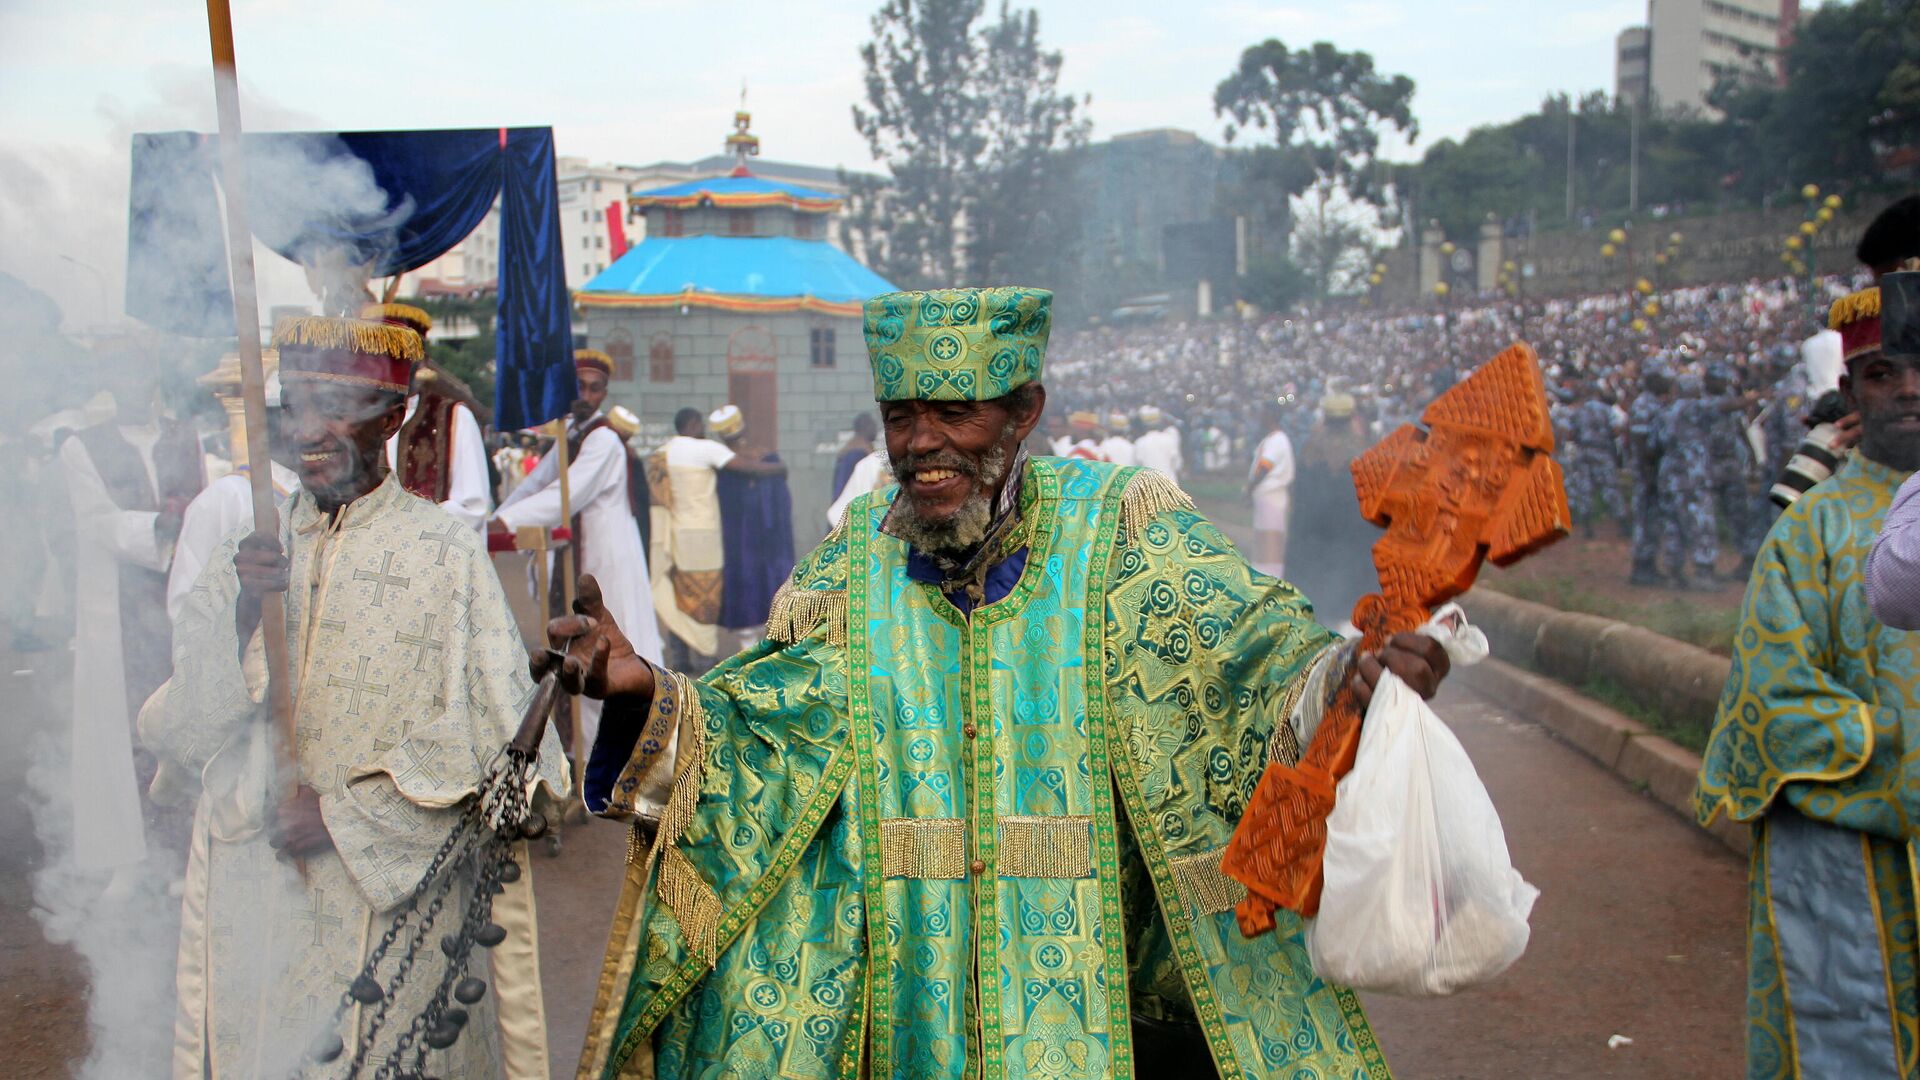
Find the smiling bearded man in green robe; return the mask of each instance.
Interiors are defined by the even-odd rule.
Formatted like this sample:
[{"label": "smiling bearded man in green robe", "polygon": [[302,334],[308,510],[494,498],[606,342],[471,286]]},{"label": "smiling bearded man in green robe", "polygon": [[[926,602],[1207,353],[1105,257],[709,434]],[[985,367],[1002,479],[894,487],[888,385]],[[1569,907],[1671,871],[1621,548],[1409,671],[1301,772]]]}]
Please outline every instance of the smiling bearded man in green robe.
[{"label": "smiling bearded man in green robe", "polygon": [[556,620],[549,634],[570,641],[567,678],[607,704],[585,783],[590,807],[636,822],[627,875],[581,1067],[582,1077],[1119,1077],[1193,1071],[1210,1057],[1223,1076],[1384,1078],[1385,1063],[1352,993],[1312,974],[1297,919],[1282,911],[1278,933],[1243,939],[1231,911],[1245,891],[1220,871],[1222,853],[1266,764],[1296,758],[1341,680],[1352,676],[1366,694],[1385,668],[1431,695],[1447,666],[1431,639],[1403,634],[1379,654],[1360,656],[1318,625],[1297,591],[1253,569],[1176,488],[1152,470],[1025,455],[1022,446],[1041,416],[1051,294],[1028,288],[884,294],[866,304],[865,326],[888,451],[899,484],[855,499],[842,525],[800,563],[774,603],[766,640],[694,681],[636,659],[585,589],[587,615]]}]

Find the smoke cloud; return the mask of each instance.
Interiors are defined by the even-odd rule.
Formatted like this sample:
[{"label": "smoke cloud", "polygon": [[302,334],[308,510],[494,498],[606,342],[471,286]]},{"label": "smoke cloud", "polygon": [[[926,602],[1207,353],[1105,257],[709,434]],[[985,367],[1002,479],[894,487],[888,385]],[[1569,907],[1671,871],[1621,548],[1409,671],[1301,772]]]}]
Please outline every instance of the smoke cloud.
[{"label": "smoke cloud", "polygon": [[[0,712],[0,733],[26,762],[17,790],[41,850],[31,875],[32,918],[48,942],[71,950],[86,974],[86,1041],[64,1065],[83,1080],[162,1076],[171,1072],[181,885],[194,792],[181,792],[178,804],[155,811],[142,791],[144,858],[114,866],[82,865],[75,848],[127,848],[127,837],[77,836],[75,804],[101,797],[116,769],[75,751],[72,658],[119,628],[103,624],[86,601],[112,582],[84,576],[74,557],[76,526],[58,446],[76,430],[146,404],[129,388],[151,386],[157,368],[179,413],[217,413],[205,392],[188,382],[232,348],[231,309],[221,308],[224,336],[196,341],[155,334],[126,315],[131,148],[138,132],[214,130],[213,99],[205,73],[156,73],[154,104],[134,110],[108,98],[97,106],[111,133],[101,146],[0,145],[0,336],[0,374],[9,386],[0,415],[0,445],[12,452],[3,483],[11,517],[0,576],[16,680],[30,680],[35,692],[14,695]],[[370,252],[337,247],[336,238],[371,221],[398,225],[411,208],[391,206],[367,167],[329,136],[284,139],[251,156],[250,204],[261,318],[277,307],[317,310],[326,291],[336,311],[358,300],[356,271]],[[186,306],[210,273],[224,286],[228,269],[217,192],[204,168],[179,174],[215,212],[176,215],[163,222],[148,252],[180,289],[164,302]],[[315,127],[316,120],[278,108],[248,88],[241,103],[250,130]],[[273,254],[272,248],[297,250],[320,269],[311,271]],[[219,258],[208,265],[209,235]],[[199,426],[220,429],[210,414]]]}]

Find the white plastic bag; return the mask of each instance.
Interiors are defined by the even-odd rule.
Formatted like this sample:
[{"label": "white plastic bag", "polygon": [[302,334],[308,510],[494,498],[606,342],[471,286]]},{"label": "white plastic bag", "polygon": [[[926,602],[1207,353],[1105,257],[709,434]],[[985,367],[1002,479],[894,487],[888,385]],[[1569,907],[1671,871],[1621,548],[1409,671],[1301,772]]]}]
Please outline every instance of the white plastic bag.
[{"label": "white plastic bag", "polygon": [[[1539,892],[1513,868],[1498,815],[1460,742],[1417,694],[1389,672],[1378,682],[1362,727],[1355,768],[1338,784],[1324,857],[1324,884],[1318,916],[1305,927],[1312,969],[1323,979],[1355,988],[1412,996],[1444,995],[1499,975],[1523,953],[1529,937],[1528,915]],[[1444,609],[1427,630],[1447,644],[1458,665],[1485,655],[1484,636]]]}]

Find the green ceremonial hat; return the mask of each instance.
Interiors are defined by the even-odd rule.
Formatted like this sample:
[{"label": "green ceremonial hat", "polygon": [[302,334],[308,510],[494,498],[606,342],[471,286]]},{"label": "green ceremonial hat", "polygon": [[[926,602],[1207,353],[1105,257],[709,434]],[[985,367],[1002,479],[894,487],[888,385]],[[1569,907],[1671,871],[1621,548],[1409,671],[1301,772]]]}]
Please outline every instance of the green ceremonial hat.
[{"label": "green ceremonial hat", "polygon": [[1050,330],[1052,292],[1022,287],[995,287],[887,293],[866,302],[863,328],[873,370],[875,401],[920,400],[982,401],[996,399],[1040,377]]}]

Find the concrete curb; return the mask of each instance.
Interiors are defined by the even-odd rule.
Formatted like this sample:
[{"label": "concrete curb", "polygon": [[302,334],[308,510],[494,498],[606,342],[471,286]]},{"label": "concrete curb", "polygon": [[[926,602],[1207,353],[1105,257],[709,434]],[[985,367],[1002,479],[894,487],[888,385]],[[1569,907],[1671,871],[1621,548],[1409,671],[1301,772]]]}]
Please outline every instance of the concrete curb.
[{"label": "concrete curb", "polygon": [[1597,679],[1615,685],[1648,712],[1708,732],[1731,667],[1728,658],[1627,623],[1588,614],[1568,612],[1482,588],[1471,591],[1461,600],[1472,621],[1487,633],[1494,656],[1577,688]]},{"label": "concrete curb", "polygon": [[[1630,783],[1642,786],[1648,794],[1692,822],[1694,818],[1691,799],[1701,762],[1697,755],[1614,710],[1586,698],[1549,678],[1491,658],[1459,672],[1459,677],[1476,690],[1528,720],[1535,722]],[[1705,831],[1739,855],[1748,855],[1751,845],[1751,828],[1721,818]]]}]

